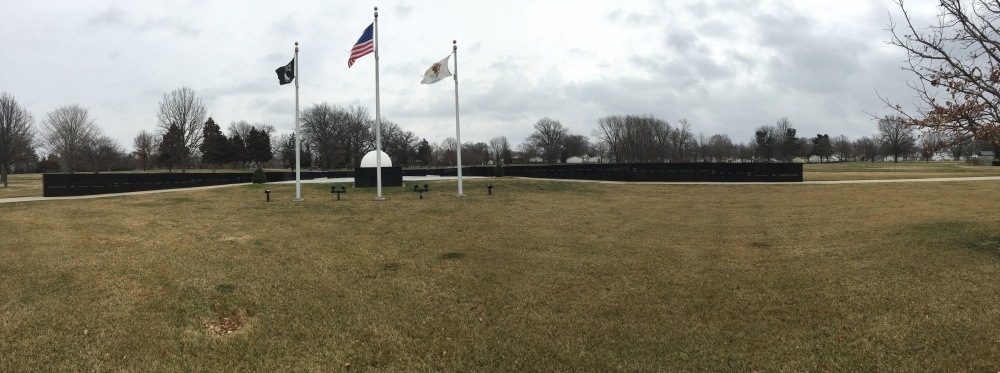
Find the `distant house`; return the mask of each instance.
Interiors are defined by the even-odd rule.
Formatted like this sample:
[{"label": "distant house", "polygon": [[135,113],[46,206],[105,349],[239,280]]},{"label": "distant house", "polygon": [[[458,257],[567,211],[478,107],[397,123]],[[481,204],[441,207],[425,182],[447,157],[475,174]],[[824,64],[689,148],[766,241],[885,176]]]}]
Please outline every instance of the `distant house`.
[{"label": "distant house", "polygon": [[982,165],[991,165],[994,160],[995,160],[995,156],[993,151],[978,151],[975,158],[976,158],[975,164]]},{"label": "distant house", "polygon": [[792,163],[807,163],[808,161],[808,159],[804,157],[795,157],[792,159]]},{"label": "distant house", "polygon": [[952,153],[947,151],[940,150],[935,152],[934,153],[931,158],[932,161],[950,161],[957,160]]},{"label": "distant house", "polygon": [[568,157],[565,162],[565,163],[570,164],[576,164],[585,163],[585,158],[580,156],[571,156],[573,157]]}]

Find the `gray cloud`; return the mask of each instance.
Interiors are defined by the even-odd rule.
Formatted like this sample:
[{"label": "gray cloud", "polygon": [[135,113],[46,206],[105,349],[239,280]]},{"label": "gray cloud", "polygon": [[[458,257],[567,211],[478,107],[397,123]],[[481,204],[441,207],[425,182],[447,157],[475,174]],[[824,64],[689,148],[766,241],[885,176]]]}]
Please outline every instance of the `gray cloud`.
[{"label": "gray cloud", "polygon": [[[911,96],[904,85],[908,76],[897,69],[904,54],[886,47],[888,15],[881,0],[844,0],[840,2],[798,2],[779,0],[642,1],[623,7],[615,3],[585,0],[572,10],[572,17],[551,17],[552,12],[566,9],[562,2],[515,0],[503,3],[473,3],[439,0],[418,5],[388,3],[380,20],[382,113],[432,143],[454,134],[454,83],[418,85],[420,73],[450,50],[443,45],[452,39],[474,41],[462,45],[460,94],[464,141],[485,141],[501,133],[520,143],[532,130],[531,124],[543,116],[560,120],[574,132],[590,135],[598,118],[611,114],[654,114],[673,123],[683,117],[691,121],[696,132],[729,134],[735,141],[747,141],[754,128],[788,115],[802,134],[827,133],[855,138],[875,131],[866,112],[879,112],[883,106],[874,91],[905,101]],[[220,123],[238,119],[272,124],[285,134],[294,126],[294,87],[278,85],[273,70],[292,58],[292,41],[301,41],[301,108],[320,102],[365,106],[374,111],[374,60],[370,54],[349,70],[345,65],[349,50],[371,18],[371,4],[344,2],[303,3],[292,10],[273,6],[273,2],[248,0],[235,7],[222,4],[193,2],[178,6],[150,3],[95,4],[66,2],[80,7],[83,18],[51,11],[57,3],[17,2],[4,6],[19,18],[0,15],[0,45],[19,52],[17,59],[0,52],[0,82],[37,116],[68,102],[90,107],[106,131],[127,144],[134,133],[155,123],[156,105],[164,93],[186,85],[196,90]],[[933,20],[934,0],[913,0],[913,15],[926,25]],[[25,64],[50,73],[40,76],[15,73]]]},{"label": "gray cloud", "polygon": [[162,30],[172,32],[174,35],[182,37],[196,37],[201,34],[201,30],[194,26],[190,21],[179,18],[169,17],[164,17],[162,18],[149,18],[137,26],[136,27],[136,31],[149,31]]},{"label": "gray cloud", "polygon": [[120,26],[125,24],[127,15],[125,12],[119,9],[112,7],[92,17],[88,20],[87,24],[91,26]]}]

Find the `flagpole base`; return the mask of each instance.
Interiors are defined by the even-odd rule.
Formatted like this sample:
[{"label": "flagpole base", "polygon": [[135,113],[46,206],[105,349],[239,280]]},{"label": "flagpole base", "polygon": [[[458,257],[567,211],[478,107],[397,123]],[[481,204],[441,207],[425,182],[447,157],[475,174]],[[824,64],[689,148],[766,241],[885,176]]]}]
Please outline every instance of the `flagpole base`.
[{"label": "flagpole base", "polygon": [[377,197],[373,200],[378,201],[383,201],[386,199],[383,197]]},{"label": "flagpole base", "polygon": [[458,194],[457,197],[465,197],[468,195],[462,194]]},{"label": "flagpole base", "polygon": [[304,200],[301,198],[297,198],[293,199],[293,202],[301,202]]}]

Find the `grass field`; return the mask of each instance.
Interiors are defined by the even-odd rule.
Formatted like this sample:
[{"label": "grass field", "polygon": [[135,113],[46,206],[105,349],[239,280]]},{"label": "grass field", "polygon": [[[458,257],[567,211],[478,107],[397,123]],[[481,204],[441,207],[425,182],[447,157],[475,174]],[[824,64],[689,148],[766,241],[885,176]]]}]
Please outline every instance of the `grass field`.
[{"label": "grass field", "polygon": [[1000,167],[984,166],[970,166],[963,162],[951,162],[902,162],[898,163],[886,162],[859,162],[807,164],[803,165],[803,181],[861,180],[892,179],[911,179],[934,178],[965,177],[1000,176]]},{"label": "grass field", "polygon": [[[265,203],[261,185],[97,199],[0,204],[0,326],[0,371],[582,371],[1000,371],[1000,282],[1000,220],[983,202],[996,199],[1000,184],[994,181],[848,185],[615,185],[510,179],[466,180],[467,199],[454,198],[455,183],[435,182],[423,200],[399,188],[385,188],[387,201],[373,202],[374,190],[351,190],[339,203],[324,185],[303,185],[304,203],[293,203],[294,185],[271,185],[273,202]],[[494,197],[486,196],[485,183],[494,183]]]},{"label": "grass field", "polygon": [[8,187],[4,189],[0,183],[0,199],[7,198],[22,197],[43,196],[43,191],[42,174],[14,174],[8,176]]}]

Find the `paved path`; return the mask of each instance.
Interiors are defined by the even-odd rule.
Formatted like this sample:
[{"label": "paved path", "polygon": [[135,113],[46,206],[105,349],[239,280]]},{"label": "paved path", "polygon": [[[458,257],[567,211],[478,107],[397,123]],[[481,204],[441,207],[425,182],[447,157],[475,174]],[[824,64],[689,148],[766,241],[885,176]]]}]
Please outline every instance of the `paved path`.
[{"label": "paved path", "polygon": [[43,201],[65,200],[80,199],[100,198],[122,196],[159,193],[177,192],[182,191],[211,189],[239,185],[248,185],[251,183],[242,183],[238,184],[232,184],[196,187],[157,190],[117,193],[93,195],[79,196],[55,197],[40,197],[36,196],[32,197],[20,197],[0,199],[0,203],[15,203],[20,202]]},{"label": "paved path", "polygon": [[[1000,176],[993,176],[989,177],[961,177],[939,178],[905,179],[851,180],[824,181],[784,182],[748,182],[736,183],[706,182],[639,182],[588,180],[558,179],[530,178],[516,177],[520,179],[539,180],[617,184],[662,185],[807,185],[840,184],[889,183],[924,182],[978,181],[1000,180]],[[0,204],[5,203],[81,199],[113,197],[121,196],[209,189],[241,185],[249,185],[249,182],[239,184],[233,184],[185,188],[120,193],[81,196],[59,197],[21,197],[0,199]],[[432,176],[405,176],[403,181],[433,181],[456,180],[457,177]],[[302,184],[341,183],[353,182],[354,178],[333,178],[327,179],[301,180]],[[272,184],[294,184],[295,180],[271,183]],[[463,179],[476,179],[484,177],[463,177]]]}]

